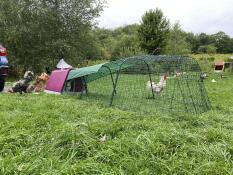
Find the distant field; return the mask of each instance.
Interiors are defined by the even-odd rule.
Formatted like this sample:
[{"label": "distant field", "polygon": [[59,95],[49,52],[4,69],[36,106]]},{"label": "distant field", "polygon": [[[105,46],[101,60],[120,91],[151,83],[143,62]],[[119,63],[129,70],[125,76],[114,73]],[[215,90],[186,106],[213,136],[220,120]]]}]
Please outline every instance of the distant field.
[{"label": "distant field", "polygon": [[[214,67],[213,69],[214,62],[220,61],[233,62],[233,59],[228,58],[232,56],[233,56],[233,54],[209,54],[211,55],[205,54],[192,54],[189,56],[197,60],[198,60],[203,71],[210,72],[208,73],[213,73],[213,71]],[[229,69],[227,69],[226,72],[229,72]]]},{"label": "distant field", "polygon": [[190,56],[199,60],[201,59],[210,58],[208,59],[214,58],[212,59],[216,61],[220,60],[227,61],[229,60],[229,57],[233,56],[233,54],[191,54]]}]

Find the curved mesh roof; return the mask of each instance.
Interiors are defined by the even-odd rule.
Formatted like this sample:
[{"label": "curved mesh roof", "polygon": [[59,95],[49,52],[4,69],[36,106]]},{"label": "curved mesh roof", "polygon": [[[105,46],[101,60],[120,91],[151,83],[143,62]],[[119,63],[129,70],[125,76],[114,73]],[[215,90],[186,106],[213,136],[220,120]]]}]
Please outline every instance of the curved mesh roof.
[{"label": "curved mesh roof", "polygon": [[[144,56],[139,56],[131,57],[123,59],[118,59],[120,60],[105,63],[92,66],[75,69],[70,71],[70,72],[67,79],[68,80],[74,79],[80,77],[86,77],[86,81],[89,82],[108,75],[116,73],[118,71],[124,71],[127,67],[127,71],[133,72],[137,73],[138,72],[142,73],[143,71],[147,72],[149,70],[144,70],[146,69],[145,64],[149,66],[151,73],[155,72],[163,72],[167,71],[170,72],[176,70],[178,70],[184,72],[188,71],[199,72],[201,71],[200,67],[196,60],[194,60],[188,57],[180,56],[163,56],[165,55],[158,56],[150,55],[146,55]],[[144,64],[138,64],[142,62],[146,63]],[[139,66],[142,65],[141,67]]]}]

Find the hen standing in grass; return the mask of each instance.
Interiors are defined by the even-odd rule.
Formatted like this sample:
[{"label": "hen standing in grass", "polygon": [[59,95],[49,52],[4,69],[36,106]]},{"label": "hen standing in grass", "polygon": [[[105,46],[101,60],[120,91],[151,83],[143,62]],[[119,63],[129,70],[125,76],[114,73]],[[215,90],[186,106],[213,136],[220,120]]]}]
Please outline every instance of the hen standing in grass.
[{"label": "hen standing in grass", "polygon": [[165,73],[165,75],[161,77],[159,83],[155,84],[157,83],[148,81],[146,85],[147,89],[151,91],[152,89],[153,91],[154,92],[158,94],[162,91],[165,86],[166,88],[166,84],[167,76]]}]

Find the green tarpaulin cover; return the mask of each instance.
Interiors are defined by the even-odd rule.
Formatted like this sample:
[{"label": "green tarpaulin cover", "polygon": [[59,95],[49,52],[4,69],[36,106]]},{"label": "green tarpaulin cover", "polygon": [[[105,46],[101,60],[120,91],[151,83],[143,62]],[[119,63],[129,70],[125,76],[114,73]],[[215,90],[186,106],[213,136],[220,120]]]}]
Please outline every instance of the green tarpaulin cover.
[{"label": "green tarpaulin cover", "polygon": [[82,77],[86,77],[86,80],[89,82],[108,75],[110,74],[113,74],[121,67],[122,70],[131,66],[132,66],[131,64],[127,64],[121,65],[120,63],[122,62],[118,61],[114,61],[116,62],[109,62],[86,67],[75,69],[70,71],[68,76],[67,81],[77,78]]},{"label": "green tarpaulin cover", "polygon": [[97,73],[100,69],[105,63],[101,64],[100,64],[92,66],[86,67],[75,69],[70,71],[68,76],[67,80],[69,80],[85,76],[95,73]]}]

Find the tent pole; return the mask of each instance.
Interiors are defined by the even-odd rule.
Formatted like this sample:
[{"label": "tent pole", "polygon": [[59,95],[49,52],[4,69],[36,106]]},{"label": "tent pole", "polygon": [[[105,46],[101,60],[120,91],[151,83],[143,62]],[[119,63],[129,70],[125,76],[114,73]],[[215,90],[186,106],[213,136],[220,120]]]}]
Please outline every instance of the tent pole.
[{"label": "tent pole", "polygon": [[186,104],[187,104],[185,100],[185,96],[183,92],[184,92],[181,87],[180,82],[182,80],[179,79],[177,80],[179,89],[181,93],[184,107],[185,107],[185,111],[188,113],[189,112]]},{"label": "tent pole", "polygon": [[[112,84],[114,88],[114,82],[112,73],[110,68],[106,66],[102,66],[108,69],[110,73]],[[114,90],[115,95],[116,94],[116,90]]]},{"label": "tent pole", "polygon": [[195,104],[193,97],[191,93],[191,90],[189,84],[187,80],[187,78],[185,78],[185,81],[188,88],[189,97],[190,97],[193,105],[194,111],[195,109],[195,114],[199,114],[197,112],[196,106],[196,102]]},{"label": "tent pole", "polygon": [[153,99],[155,98],[154,91],[153,90],[152,81],[151,74],[149,66],[145,60],[144,62],[146,63],[148,71],[149,78],[150,80],[151,88]]},{"label": "tent pole", "polygon": [[118,70],[117,73],[116,77],[115,82],[113,85],[113,89],[110,101],[109,106],[112,106],[113,99],[115,94],[116,94],[116,87],[118,80],[120,72],[120,70]]},{"label": "tent pole", "polygon": [[76,79],[74,79],[73,84],[74,82],[73,91],[74,92],[75,92],[76,86]]}]

